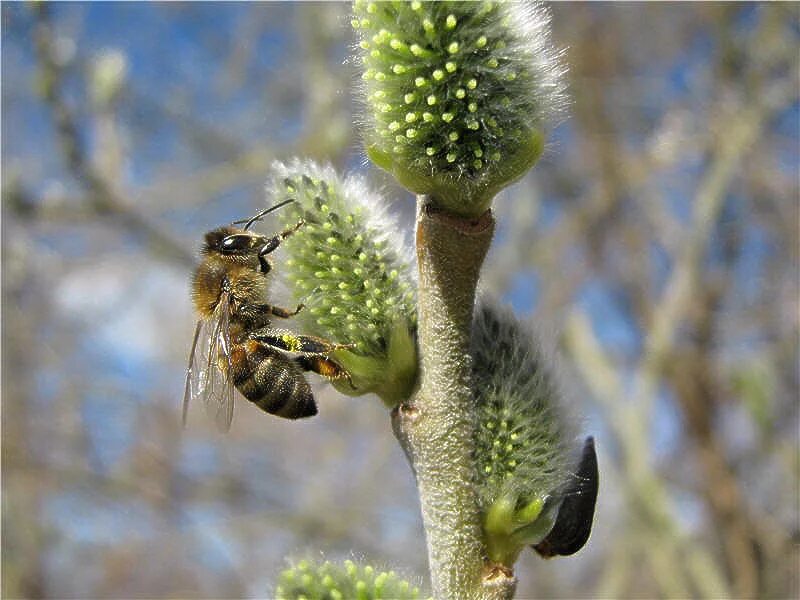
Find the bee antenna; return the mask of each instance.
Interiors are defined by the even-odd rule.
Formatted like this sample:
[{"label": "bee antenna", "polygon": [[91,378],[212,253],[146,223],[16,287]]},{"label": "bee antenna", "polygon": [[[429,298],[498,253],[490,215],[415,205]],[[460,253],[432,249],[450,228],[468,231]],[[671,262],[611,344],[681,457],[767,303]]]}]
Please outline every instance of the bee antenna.
[{"label": "bee antenna", "polygon": [[249,219],[244,219],[232,222],[235,225],[245,223],[244,230],[248,230],[252,225],[252,224],[261,219],[267,214],[290,203],[295,201],[295,199],[292,198],[288,199],[261,211]]}]

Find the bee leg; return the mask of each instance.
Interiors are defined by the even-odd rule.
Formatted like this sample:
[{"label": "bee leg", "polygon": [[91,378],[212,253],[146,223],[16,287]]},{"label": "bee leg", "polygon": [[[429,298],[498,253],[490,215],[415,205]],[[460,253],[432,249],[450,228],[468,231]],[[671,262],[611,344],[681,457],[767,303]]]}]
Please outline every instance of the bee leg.
[{"label": "bee leg", "polygon": [[304,220],[300,220],[295,226],[280,233],[266,240],[266,241],[259,251],[258,257],[262,273],[268,273],[272,267],[266,256],[268,254],[277,249],[282,241],[306,224]]},{"label": "bee leg", "polygon": [[237,309],[237,313],[240,317],[249,321],[255,326],[261,327],[266,326],[269,322],[269,317],[272,309],[271,305],[266,304],[243,303],[238,305]]},{"label": "bee leg", "polygon": [[336,362],[326,357],[318,354],[298,356],[295,361],[303,370],[315,372],[331,380],[346,379],[352,388],[356,389],[353,383],[349,372]]},{"label": "bee leg", "polygon": [[[264,331],[270,332],[275,331],[267,327],[270,321],[270,315],[277,316],[283,318],[289,318],[299,313],[305,306],[300,304],[293,310],[288,309],[264,303],[263,304],[243,303],[238,306],[238,315],[250,321],[254,327],[264,328]],[[259,333],[262,331],[258,329],[253,333]],[[250,335],[254,339],[259,339],[259,337]]]},{"label": "bee leg", "polygon": [[259,257],[261,257],[272,252],[279,247],[280,243],[286,238],[293,234],[305,224],[305,220],[301,220],[291,228],[287,229],[267,240],[259,251]]},{"label": "bee leg", "polygon": [[277,348],[291,352],[315,354],[327,354],[336,350],[343,349],[351,349],[355,346],[351,344],[337,344],[328,340],[315,336],[299,335],[286,330],[278,330],[269,328],[265,328],[251,334],[251,338],[256,339]]},{"label": "bee leg", "polygon": [[297,306],[295,310],[292,310],[280,307],[274,305],[270,306],[270,312],[274,315],[281,318],[288,318],[298,314],[306,306],[302,303]]}]

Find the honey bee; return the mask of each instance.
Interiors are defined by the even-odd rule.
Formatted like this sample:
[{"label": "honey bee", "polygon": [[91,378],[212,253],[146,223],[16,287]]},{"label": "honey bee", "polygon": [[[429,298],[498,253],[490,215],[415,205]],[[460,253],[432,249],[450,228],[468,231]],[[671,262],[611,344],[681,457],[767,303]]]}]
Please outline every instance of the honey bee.
[{"label": "honey bee", "polygon": [[318,412],[311,388],[304,375],[304,371],[312,371],[332,380],[344,378],[352,383],[348,371],[326,355],[336,350],[353,347],[312,336],[298,335],[290,331],[271,327],[272,317],[289,318],[303,310],[302,304],[291,310],[268,303],[269,275],[274,266],[267,256],[278,248],[281,242],[306,224],[301,220],[293,227],[271,237],[260,235],[248,229],[268,213],[294,201],[290,199],[262,211],[250,219],[206,232],[201,252],[201,261],[194,274],[192,285],[192,299],[199,318],[195,331],[188,362],[183,403],[183,422],[185,426],[189,401],[202,398],[220,430],[227,431],[233,419],[234,387],[246,398],[268,413],[291,419],[313,416]]}]

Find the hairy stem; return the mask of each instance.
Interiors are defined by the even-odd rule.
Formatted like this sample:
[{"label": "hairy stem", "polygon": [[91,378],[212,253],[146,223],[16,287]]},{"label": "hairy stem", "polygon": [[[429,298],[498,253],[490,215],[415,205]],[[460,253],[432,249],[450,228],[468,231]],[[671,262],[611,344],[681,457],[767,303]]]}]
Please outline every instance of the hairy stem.
[{"label": "hairy stem", "polygon": [[469,346],[476,286],[481,266],[493,236],[494,220],[489,210],[476,219],[464,219],[437,210],[426,195],[418,197],[417,256],[419,272],[418,311],[418,337],[421,363],[418,391],[407,404],[401,405],[393,414],[394,431],[407,455],[416,476],[427,540],[433,592],[436,599],[479,598],[511,598],[516,582],[510,572],[486,566],[480,515],[475,494],[472,456],[475,419],[474,405],[469,385],[470,369]]}]

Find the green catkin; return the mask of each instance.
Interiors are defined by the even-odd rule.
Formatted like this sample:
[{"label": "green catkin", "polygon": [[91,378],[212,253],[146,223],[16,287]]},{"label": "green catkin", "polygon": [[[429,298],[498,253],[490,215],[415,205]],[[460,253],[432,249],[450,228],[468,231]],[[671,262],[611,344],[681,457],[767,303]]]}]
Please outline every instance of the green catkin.
[{"label": "green catkin", "polygon": [[364,128],[368,156],[414,192],[430,194],[449,209],[465,214],[482,213],[495,193],[524,174],[540,155],[546,131],[564,106],[563,64],[550,43],[549,13],[539,4],[511,2],[378,2],[355,0],[353,26],[358,36],[367,124]]},{"label": "green catkin", "polygon": [[392,406],[409,395],[416,375],[416,351],[413,339],[416,315],[416,288],[410,256],[399,236],[400,228],[386,214],[382,198],[370,190],[360,177],[341,178],[328,166],[320,166],[308,161],[296,160],[289,164],[275,163],[274,177],[269,186],[270,203],[291,198],[295,200],[280,211],[281,226],[290,228],[302,219],[304,225],[282,243],[287,257],[283,271],[296,302],[305,304],[305,309],[297,316],[308,332],[342,344],[353,344],[352,351],[337,351],[336,357],[351,374],[355,388],[337,383],[339,391],[353,395],[375,392]]},{"label": "green catkin", "polygon": [[352,561],[346,561],[341,565],[326,561],[320,565],[313,565],[304,560],[281,572],[274,595],[280,600],[297,600],[304,598],[311,600],[351,600],[357,598],[368,600],[413,600],[421,597],[419,588],[396,575],[393,571],[385,572],[379,571],[370,566],[358,565]]},{"label": "green catkin", "polygon": [[533,335],[509,311],[484,300],[476,310],[472,339],[473,388],[477,406],[477,424],[474,451],[479,505],[484,517],[484,526],[490,557],[495,561],[511,565],[524,545],[538,542],[550,529],[555,515],[543,510],[547,501],[558,495],[568,478],[572,466],[570,451],[575,433],[562,405],[558,387]]}]

